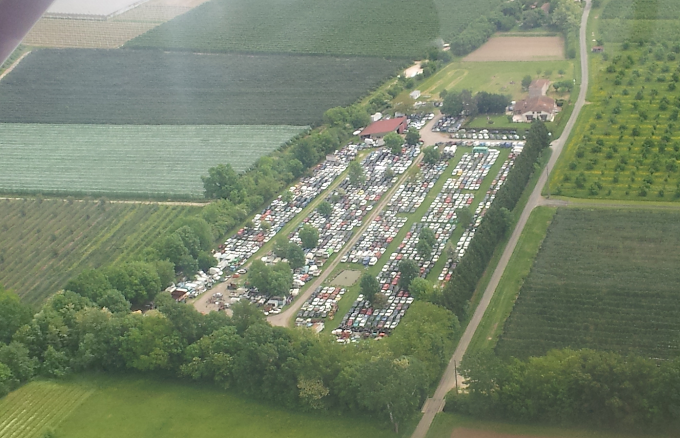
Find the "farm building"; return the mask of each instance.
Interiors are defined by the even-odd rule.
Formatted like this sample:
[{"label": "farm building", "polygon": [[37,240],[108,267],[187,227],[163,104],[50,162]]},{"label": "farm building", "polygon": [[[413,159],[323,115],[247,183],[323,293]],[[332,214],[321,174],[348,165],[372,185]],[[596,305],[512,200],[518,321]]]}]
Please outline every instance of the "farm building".
[{"label": "farm building", "polygon": [[421,94],[422,93],[418,90],[414,90],[408,95],[414,100],[419,98]]},{"label": "farm building", "polygon": [[531,97],[525,100],[519,101],[514,105],[513,114],[513,122],[520,123],[524,122],[529,123],[537,119],[544,121],[553,121],[555,113],[558,112],[558,108],[555,102],[555,100],[546,96],[539,96],[537,97]]},{"label": "farm building", "polygon": [[391,132],[396,132],[402,135],[407,128],[408,123],[406,117],[397,117],[397,118],[382,120],[375,122],[370,125],[359,134],[362,139],[372,138],[370,139],[379,139]]},{"label": "farm building", "polygon": [[550,81],[546,79],[539,79],[532,81],[528,88],[529,92],[529,98],[534,97],[545,96],[549,88]]}]

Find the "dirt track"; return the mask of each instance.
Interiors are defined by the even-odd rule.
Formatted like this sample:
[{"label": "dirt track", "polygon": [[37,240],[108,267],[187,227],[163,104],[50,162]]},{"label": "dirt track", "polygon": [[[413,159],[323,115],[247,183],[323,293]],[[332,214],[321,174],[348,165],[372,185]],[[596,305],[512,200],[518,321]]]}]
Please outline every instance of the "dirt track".
[{"label": "dirt track", "polygon": [[564,39],[561,37],[533,37],[529,36],[523,37],[501,37],[492,38],[478,49],[466,56],[463,61],[475,62],[494,61],[530,61],[561,60],[565,59],[564,48]]}]

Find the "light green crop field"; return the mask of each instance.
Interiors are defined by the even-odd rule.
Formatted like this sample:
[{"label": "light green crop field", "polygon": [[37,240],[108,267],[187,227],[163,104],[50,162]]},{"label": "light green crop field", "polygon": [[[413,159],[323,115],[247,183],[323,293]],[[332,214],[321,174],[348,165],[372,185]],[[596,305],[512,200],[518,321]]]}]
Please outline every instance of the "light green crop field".
[{"label": "light green crop field", "polygon": [[216,165],[229,163],[237,171],[244,171],[260,157],[275,150],[292,137],[304,131],[306,127],[288,126],[170,126],[1,124],[0,130],[0,191],[8,193],[28,193],[61,194],[167,197],[200,197],[204,191],[200,175],[206,175],[209,168]]},{"label": "light green crop field", "polygon": [[46,430],[50,430],[80,406],[94,392],[93,388],[76,384],[66,384],[48,381],[35,381],[10,394],[6,397],[0,400],[0,436],[6,438],[37,438],[42,437]]},{"label": "light green crop field", "polygon": [[[391,431],[389,425],[363,417],[334,415],[326,413],[305,413],[288,410],[244,399],[228,392],[201,385],[135,376],[79,376],[69,380],[57,382],[33,382],[12,393],[0,403],[0,423],[7,427],[5,435],[0,428],[0,437],[39,438],[42,431],[49,427],[53,429],[55,438],[223,438],[354,438],[362,436],[376,438],[397,438],[410,435],[413,425],[407,425],[404,432],[398,435]],[[17,431],[22,433],[28,422],[32,432],[13,436]]]},{"label": "light green crop field", "polygon": [[198,212],[199,207],[156,205],[125,203],[109,203],[102,205],[97,201],[27,200],[0,200],[0,284],[18,294],[25,302],[37,305],[64,286],[69,279],[85,269],[104,266],[126,257],[133,257],[152,245],[158,237],[170,229],[180,226],[183,219]]}]

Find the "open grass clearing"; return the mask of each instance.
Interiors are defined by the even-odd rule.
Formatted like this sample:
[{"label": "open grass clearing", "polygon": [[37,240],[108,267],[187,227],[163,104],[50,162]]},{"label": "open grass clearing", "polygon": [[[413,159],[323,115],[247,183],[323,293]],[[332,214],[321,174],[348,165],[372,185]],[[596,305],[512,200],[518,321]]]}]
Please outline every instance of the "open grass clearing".
[{"label": "open grass clearing", "polygon": [[336,286],[348,287],[353,285],[357,282],[361,275],[361,271],[355,270],[344,270],[341,272],[331,280],[331,283]]},{"label": "open grass clearing", "polygon": [[657,358],[676,357],[680,349],[680,307],[677,289],[680,253],[677,249],[680,234],[679,213],[664,211],[559,208],[555,216],[529,275],[522,286],[517,302],[506,324],[496,349],[500,355],[522,357],[541,355],[554,348],[588,348],[614,351],[622,354],[631,353]]},{"label": "open grass clearing", "polygon": [[[227,436],[237,438],[273,438],[300,437],[353,438],[359,436],[369,436],[378,438],[409,436],[414,426],[410,424],[404,424],[402,435],[395,435],[386,424],[362,417],[293,411],[249,400],[211,386],[185,383],[180,381],[133,376],[83,376],[59,384],[66,389],[74,385],[88,385],[98,388],[86,402],[63,420],[55,430],[57,437],[84,438],[122,438],[131,436],[142,438],[163,436],[168,438],[195,437],[207,438]],[[16,393],[22,393],[29,385]]]},{"label": "open grass clearing", "polygon": [[321,56],[165,53],[161,51],[62,49],[43,49],[34,51],[0,82],[0,121],[15,123],[40,123],[162,125],[308,125],[321,121],[324,112],[331,107],[349,105],[397,71],[404,62],[375,58],[340,58]]},{"label": "open grass clearing", "polygon": [[130,196],[139,197],[171,197],[194,198],[203,196],[203,184],[200,177],[207,174],[209,168],[218,164],[230,163],[236,171],[245,171],[260,157],[274,151],[291,138],[308,128],[295,126],[180,126],[0,124],[0,191],[7,193],[27,193]]},{"label": "open grass clearing", "polygon": [[68,280],[87,268],[96,268],[113,263],[118,260],[133,257],[152,245],[159,236],[171,229],[179,227],[183,219],[199,211],[198,207],[167,206],[121,203],[109,203],[102,205],[97,201],[28,200],[0,200],[0,284],[15,292],[27,303],[37,305],[64,286]]},{"label": "open grass clearing", "polygon": [[472,62],[501,61],[528,61],[561,60],[565,60],[564,49],[564,39],[559,36],[507,36],[500,35],[491,38],[483,45],[473,52],[463,58],[463,61]]},{"label": "open grass clearing", "polygon": [[[422,94],[438,98],[440,92],[445,89],[450,92],[466,89],[476,93],[482,91],[511,95],[514,101],[526,97],[527,93],[522,90],[521,83],[524,76],[528,75],[534,78],[548,79],[552,81],[573,80],[575,72],[575,60],[562,60],[560,61],[496,62],[471,62],[455,61],[448,64],[442,69],[416,86]],[[556,99],[562,97],[550,95]]]}]

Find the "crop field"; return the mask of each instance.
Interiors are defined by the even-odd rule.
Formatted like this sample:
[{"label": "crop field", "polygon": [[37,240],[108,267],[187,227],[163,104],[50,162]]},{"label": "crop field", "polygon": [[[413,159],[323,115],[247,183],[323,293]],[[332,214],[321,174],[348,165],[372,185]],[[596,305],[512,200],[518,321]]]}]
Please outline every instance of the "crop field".
[{"label": "crop field", "polygon": [[317,54],[404,57],[419,56],[437,38],[439,31],[439,21],[433,0],[414,3],[407,0],[377,0],[368,2],[361,0],[350,0],[342,2],[327,0],[295,0],[283,3],[276,0],[265,0],[258,2],[243,0],[213,0],[127,43],[125,47],[160,48],[206,52],[313,53]]},{"label": "crop field", "polygon": [[91,396],[94,391],[87,387],[74,384],[68,384],[46,381],[34,381],[0,400],[0,436],[8,438],[41,438],[48,429],[52,429],[75,410],[86,400]]},{"label": "crop field", "polygon": [[[33,382],[12,393],[0,402],[0,423],[7,423],[22,435],[3,434],[0,428],[0,436],[15,438],[40,438],[46,426],[52,428],[56,437],[83,438],[156,438],[160,436],[168,438],[199,437],[203,438],[232,437],[277,438],[353,438],[361,436],[380,438],[397,438],[408,436],[413,429],[411,424],[403,425],[404,432],[396,435],[387,425],[365,417],[335,415],[331,413],[304,413],[251,401],[212,387],[167,380],[129,376],[90,376],[86,375],[56,382]],[[20,427],[30,419],[30,433]]]},{"label": "crop field", "polygon": [[467,62],[510,61],[529,61],[552,60],[564,60],[564,39],[558,36],[538,37],[523,36],[519,37],[515,36],[504,36],[492,38],[478,49],[466,56],[463,60]]},{"label": "crop field", "polygon": [[499,0],[480,0],[472,1],[450,0],[433,0],[435,5],[440,24],[440,35],[444,41],[449,42],[459,33],[463,31],[473,21],[482,15],[487,13],[492,10],[500,3]]},{"label": "crop field", "polygon": [[585,106],[574,133],[551,178],[551,189],[557,194],[576,197],[653,200],[678,200],[680,196],[680,124],[678,120],[680,108],[680,70],[677,65],[680,57],[673,49],[657,45],[611,52],[607,61],[599,55],[592,60],[593,82],[587,99],[591,104]]},{"label": "crop field", "polygon": [[349,105],[398,70],[402,62],[373,58],[342,58],[284,55],[206,55],[152,51],[61,49],[43,49],[31,53],[7,76],[0,82],[0,121],[16,123],[80,123],[97,124],[264,125],[307,125],[321,120],[324,112],[331,107]]},{"label": "crop field", "polygon": [[185,13],[207,0],[150,0],[135,8],[108,20],[88,20],[44,17],[39,20],[24,39],[24,43],[31,46],[67,48],[118,48],[126,42],[175,17]]},{"label": "crop field", "polygon": [[680,214],[666,211],[590,210],[563,208],[557,210],[529,275],[525,281],[496,348],[498,355],[522,357],[543,355],[552,348],[588,348],[614,351],[622,354],[633,353],[654,358],[677,357],[680,352],[680,292],[677,286],[680,282]]},{"label": "crop field", "polygon": [[273,151],[307,127],[291,126],[166,126],[98,125],[0,124],[0,192],[20,193],[98,195],[105,194],[116,196],[194,198],[203,196],[202,175],[207,175],[208,169],[216,165],[229,163],[237,171],[246,170],[260,157]]},{"label": "crop field", "polygon": [[604,8],[602,14],[602,19],[614,19],[616,18],[634,20],[669,20],[680,19],[680,4],[675,0],[610,0]]},{"label": "crop field", "polygon": [[83,270],[110,264],[124,257],[133,257],[154,243],[158,237],[169,229],[180,225],[181,220],[197,212],[199,207],[172,206],[124,203],[107,203],[101,206],[99,201],[21,200],[7,200],[0,200],[0,284],[14,291],[27,303],[38,304],[65,285],[68,280]]}]

